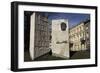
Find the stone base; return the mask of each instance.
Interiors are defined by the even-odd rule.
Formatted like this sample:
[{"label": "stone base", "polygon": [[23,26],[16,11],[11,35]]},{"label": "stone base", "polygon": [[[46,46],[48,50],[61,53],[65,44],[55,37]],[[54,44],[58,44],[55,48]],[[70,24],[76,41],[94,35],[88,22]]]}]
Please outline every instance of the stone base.
[{"label": "stone base", "polygon": [[53,56],[60,57],[65,59],[69,59],[70,58],[59,54],[53,53],[52,54]]}]

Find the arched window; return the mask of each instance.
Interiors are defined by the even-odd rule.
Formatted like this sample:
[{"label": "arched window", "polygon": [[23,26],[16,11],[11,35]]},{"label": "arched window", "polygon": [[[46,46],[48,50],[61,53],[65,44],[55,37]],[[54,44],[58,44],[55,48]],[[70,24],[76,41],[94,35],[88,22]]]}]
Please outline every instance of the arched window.
[{"label": "arched window", "polygon": [[62,22],[61,25],[61,30],[64,31],[65,31],[67,26],[66,23]]}]

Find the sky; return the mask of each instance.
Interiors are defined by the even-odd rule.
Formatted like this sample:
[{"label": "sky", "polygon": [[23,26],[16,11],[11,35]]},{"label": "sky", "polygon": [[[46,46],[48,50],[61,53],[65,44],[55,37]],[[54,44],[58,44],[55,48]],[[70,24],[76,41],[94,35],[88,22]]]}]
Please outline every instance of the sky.
[{"label": "sky", "polygon": [[72,13],[52,13],[50,12],[45,14],[49,15],[48,16],[49,21],[50,20],[57,19],[68,19],[69,27],[70,28],[78,24],[83,21],[88,20],[86,19],[90,19],[90,14],[86,14]]}]

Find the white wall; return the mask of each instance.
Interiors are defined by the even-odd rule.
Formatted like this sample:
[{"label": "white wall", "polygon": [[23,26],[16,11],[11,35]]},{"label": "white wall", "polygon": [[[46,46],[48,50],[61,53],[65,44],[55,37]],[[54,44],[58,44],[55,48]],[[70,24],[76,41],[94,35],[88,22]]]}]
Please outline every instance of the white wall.
[{"label": "white wall", "polygon": [[[15,0],[1,0],[0,1],[0,73],[11,73],[10,69],[9,71],[10,67],[10,52],[11,54],[10,49],[10,44],[11,46],[10,41],[10,28],[11,30],[10,23],[11,19],[10,8],[10,2]],[[89,5],[95,5],[93,6],[97,5],[99,8],[97,9],[100,9],[100,4],[99,6],[100,0],[24,0],[25,1],[29,1],[40,2],[51,3],[55,3],[70,4],[74,4]],[[58,73],[62,73],[60,72],[67,73],[65,72],[70,73],[81,73],[79,72],[84,73],[90,72],[91,73],[91,72],[95,73],[99,73],[100,71],[100,66],[97,67],[86,68],[82,68],[66,69],[55,70],[51,70],[47,71],[49,70],[41,71],[36,71],[37,73],[41,73],[39,72],[44,73],[44,72],[47,73],[52,73],[50,72],[55,73],[55,72]],[[100,14],[98,14],[98,19],[100,19]],[[98,10],[99,12],[97,13],[100,13],[100,10]],[[100,49],[99,50],[98,48],[99,53],[100,51]],[[30,73],[34,73],[32,72],[30,71]],[[99,55],[100,56],[100,53],[97,55]],[[99,21],[98,25],[100,23]],[[97,26],[100,27],[100,25]],[[97,36],[100,37],[100,35]],[[99,62],[100,60],[100,59],[99,57]],[[22,0],[20,0],[22,1],[24,1]],[[98,40],[100,40],[99,38]],[[16,0],[17,1],[19,0]],[[100,32],[100,29],[99,30]],[[100,48],[100,45],[99,47]]]}]

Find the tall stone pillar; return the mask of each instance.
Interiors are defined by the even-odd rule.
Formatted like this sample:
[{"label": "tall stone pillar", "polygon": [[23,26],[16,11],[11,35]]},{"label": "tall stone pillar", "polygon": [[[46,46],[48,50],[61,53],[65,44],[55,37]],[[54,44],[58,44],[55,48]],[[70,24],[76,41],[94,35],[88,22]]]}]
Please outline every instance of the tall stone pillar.
[{"label": "tall stone pillar", "polygon": [[52,43],[51,41],[51,47],[53,55],[64,58],[69,58],[69,31],[68,20],[63,19],[59,19],[57,20],[52,20],[52,41],[51,39]]},{"label": "tall stone pillar", "polygon": [[37,12],[36,13],[34,12],[31,16],[31,18],[30,23],[31,21],[30,28],[30,41],[29,50],[32,61],[33,60],[36,58],[41,56],[49,52],[50,52],[49,44],[50,40],[49,42],[50,33],[48,28],[49,24],[48,20],[45,15],[44,17],[41,13]]}]

